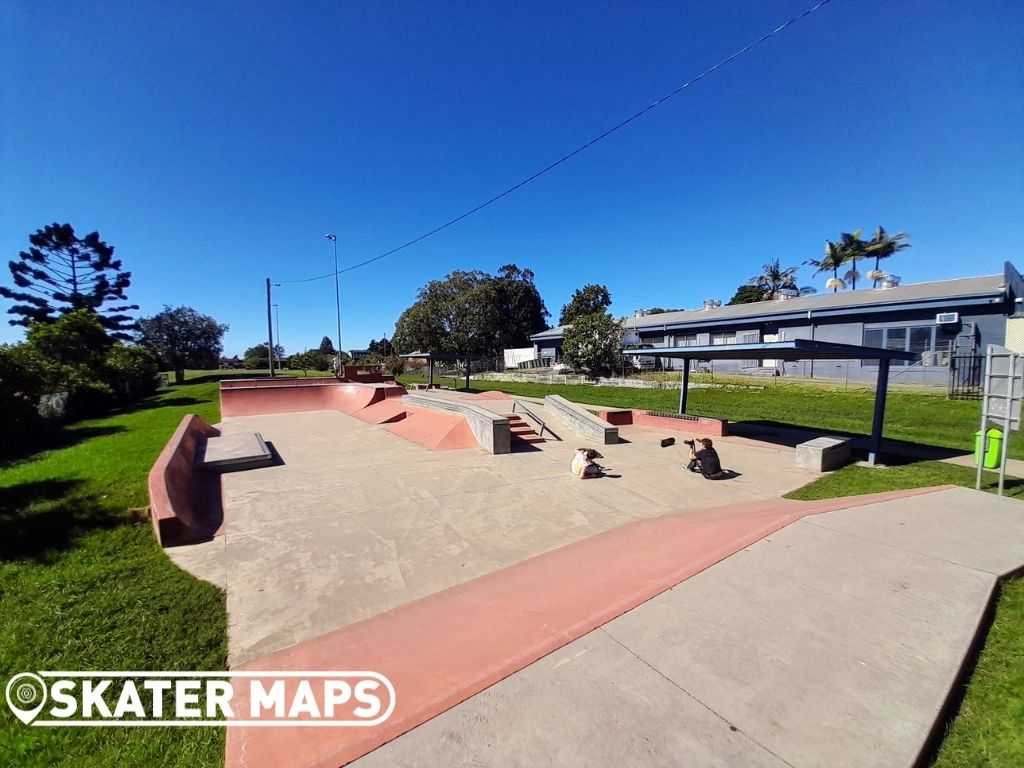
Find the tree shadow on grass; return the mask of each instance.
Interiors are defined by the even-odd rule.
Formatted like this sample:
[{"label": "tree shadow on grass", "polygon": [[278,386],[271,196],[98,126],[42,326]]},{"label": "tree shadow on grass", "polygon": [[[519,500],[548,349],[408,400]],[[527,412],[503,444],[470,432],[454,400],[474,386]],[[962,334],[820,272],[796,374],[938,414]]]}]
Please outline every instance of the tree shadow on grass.
[{"label": "tree shadow on grass", "polygon": [[43,480],[23,483],[0,489],[0,562],[29,559],[44,562],[50,560],[55,554],[71,548],[78,537],[92,530],[112,528],[125,522],[126,518],[91,494],[81,492],[82,480]]},{"label": "tree shadow on grass", "polygon": [[37,431],[30,437],[22,440],[15,444],[0,445],[0,469],[5,464],[23,460],[43,451],[67,448],[91,439],[127,431],[126,427],[118,425],[101,425],[77,427],[60,427],[55,425],[51,428],[45,428]]},{"label": "tree shadow on grass", "polygon": [[[863,434],[827,429],[817,429],[801,425],[765,420],[749,420],[751,421],[729,422],[728,435],[743,437],[782,446],[792,447],[817,437],[826,436],[833,436],[852,439],[854,452],[866,455],[869,445],[869,437]],[[881,447],[887,463],[896,463],[898,457],[903,457],[904,463],[918,461],[946,459],[964,454],[965,450],[892,439],[883,436]]]},{"label": "tree shadow on grass", "polygon": [[117,409],[115,413],[120,414],[125,414],[168,407],[180,407],[209,404],[210,400],[184,396],[164,397],[152,396],[125,405]]}]

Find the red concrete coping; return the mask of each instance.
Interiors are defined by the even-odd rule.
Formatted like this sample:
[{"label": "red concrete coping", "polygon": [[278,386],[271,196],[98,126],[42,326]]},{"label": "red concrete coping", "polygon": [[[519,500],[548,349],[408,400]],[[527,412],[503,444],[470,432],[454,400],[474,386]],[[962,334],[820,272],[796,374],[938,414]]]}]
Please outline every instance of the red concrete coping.
[{"label": "red concrete coping", "polygon": [[232,727],[227,729],[226,768],[333,768],[347,764],[474,695],[493,684],[760,539],[805,516],[942,490],[931,488],[809,502],[774,499],[638,521],[546,553],[241,666],[239,670],[371,670],[386,676],[395,686],[395,711],[385,723],[370,728]]},{"label": "red concrete coping", "polygon": [[223,532],[223,510],[219,475],[194,468],[194,461],[198,445],[201,439],[220,435],[219,431],[194,414],[188,414],[182,421],[153,466],[148,477],[151,519],[158,542],[163,546],[170,546],[208,539]]},{"label": "red concrete coping", "polygon": [[599,417],[613,425],[635,425],[721,437],[728,434],[728,421],[704,417],[695,417],[684,415],[682,419],[669,415],[661,416],[651,414],[643,410],[627,410],[607,410],[599,412]]}]

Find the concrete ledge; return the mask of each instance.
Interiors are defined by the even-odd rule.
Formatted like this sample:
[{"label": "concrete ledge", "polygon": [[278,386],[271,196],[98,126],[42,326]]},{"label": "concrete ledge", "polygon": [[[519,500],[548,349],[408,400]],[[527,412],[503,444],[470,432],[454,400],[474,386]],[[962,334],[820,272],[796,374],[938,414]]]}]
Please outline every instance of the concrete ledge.
[{"label": "concrete ledge", "polygon": [[200,470],[194,465],[200,440],[217,436],[221,433],[197,415],[189,414],[182,421],[158,458],[148,476],[151,519],[158,542],[164,547],[209,539],[223,531],[223,512],[220,482],[218,475]]},{"label": "concrete ledge", "polygon": [[433,397],[427,394],[408,394],[401,398],[404,403],[423,408],[451,412],[464,417],[477,441],[484,449],[493,454],[511,453],[511,437],[509,420],[472,404]]},{"label": "concrete ledge", "polygon": [[728,434],[728,421],[684,414],[676,414],[660,413],[635,409],[633,410],[608,410],[599,412],[600,418],[614,425],[637,425],[685,432],[692,434],[715,436],[721,437]]},{"label": "concrete ledge", "polygon": [[797,467],[819,472],[825,472],[837,469],[849,463],[852,459],[852,440],[833,436],[824,436],[796,445],[795,462]]},{"label": "concrete ledge", "polygon": [[258,431],[229,436],[210,437],[200,440],[195,459],[195,463],[198,469],[220,473],[232,472],[271,466],[273,462],[273,455]]},{"label": "concrete ledge", "polygon": [[618,428],[609,425],[609,421],[600,418],[588,410],[557,395],[547,395],[544,401],[545,405],[562,421],[573,430],[582,435],[601,444],[609,445],[619,443]]}]

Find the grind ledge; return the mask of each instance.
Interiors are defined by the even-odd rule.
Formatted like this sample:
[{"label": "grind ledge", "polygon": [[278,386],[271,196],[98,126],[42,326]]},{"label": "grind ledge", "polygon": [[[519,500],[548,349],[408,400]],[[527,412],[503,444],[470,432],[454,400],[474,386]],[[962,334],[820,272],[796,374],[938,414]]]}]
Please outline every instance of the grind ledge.
[{"label": "grind ledge", "polygon": [[210,437],[201,442],[196,454],[195,463],[198,468],[217,473],[241,471],[273,465],[273,455],[259,432]]}]

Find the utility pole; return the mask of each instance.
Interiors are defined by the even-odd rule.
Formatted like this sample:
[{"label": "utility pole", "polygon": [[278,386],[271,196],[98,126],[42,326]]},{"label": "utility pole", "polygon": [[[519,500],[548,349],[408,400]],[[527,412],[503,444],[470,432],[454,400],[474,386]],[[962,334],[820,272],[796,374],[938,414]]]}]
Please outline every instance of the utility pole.
[{"label": "utility pole", "polygon": [[275,377],[274,366],[274,339],[272,317],[271,290],[271,281],[269,277],[266,280],[267,324],[268,322],[268,358],[271,378]]},{"label": "utility pole", "polygon": [[[280,340],[279,309],[279,305],[273,303],[275,327],[275,335],[277,340],[277,344],[280,345]],[[278,370],[282,368],[280,356],[278,358]]]},{"label": "utility pole", "polygon": [[343,374],[341,362],[342,358],[341,317],[340,316],[340,294],[337,249],[337,239],[336,234],[325,234],[326,239],[332,242],[333,246],[334,260],[334,270],[336,294],[337,339],[337,359],[336,363],[337,373],[339,377]]}]

